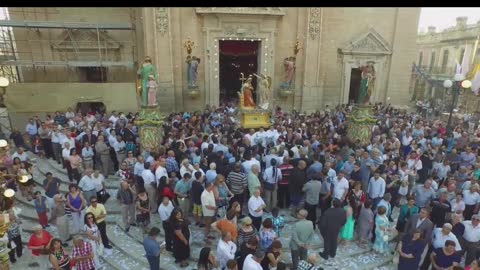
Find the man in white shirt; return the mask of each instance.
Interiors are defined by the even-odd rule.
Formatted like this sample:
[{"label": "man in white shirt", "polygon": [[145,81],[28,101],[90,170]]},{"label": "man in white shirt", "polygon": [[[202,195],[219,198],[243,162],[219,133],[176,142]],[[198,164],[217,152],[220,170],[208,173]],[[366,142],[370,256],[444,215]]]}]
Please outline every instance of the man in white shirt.
[{"label": "man in white shirt", "polygon": [[336,198],[340,200],[340,201],[344,201],[349,189],[349,184],[348,180],[344,177],[344,173],[343,172],[339,172],[337,176],[337,177],[334,178],[334,189],[333,194],[335,199]]},{"label": "man in white shirt", "polygon": [[28,154],[26,153],[24,148],[23,147],[19,147],[16,152],[12,155],[12,159],[15,159],[17,157],[23,162],[25,162],[29,160]]},{"label": "man in white shirt", "polygon": [[157,188],[160,182],[160,178],[164,176],[166,176],[168,179],[168,174],[166,168],[165,169],[166,163],[166,159],[162,157],[159,160],[159,165],[155,172],[155,177],[157,184]]},{"label": "man in white shirt", "polygon": [[168,197],[163,197],[163,198],[162,202],[158,208],[158,212],[162,221],[162,225],[165,233],[166,251],[172,251],[173,249],[173,237],[172,237],[174,233],[172,229],[169,225],[168,221],[172,212],[174,209],[174,207],[172,203],[169,199]]},{"label": "man in white shirt", "polygon": [[213,223],[214,216],[217,209],[215,198],[213,191],[214,185],[213,183],[209,183],[205,182],[205,188],[201,195],[201,200],[203,216],[204,216],[205,228],[205,242],[209,244],[209,238],[213,237],[209,236],[211,224]]},{"label": "man in white shirt", "polygon": [[59,130],[63,127],[59,126],[58,127],[54,127],[54,129],[52,133],[51,134],[52,149],[54,157],[58,164],[61,164],[61,146],[60,141],[61,143],[61,136],[60,138],[61,133]]},{"label": "man in white shirt", "polygon": [[[150,169],[150,164],[148,163],[141,163],[144,167],[144,169],[141,173],[140,177],[143,179],[144,183],[144,187],[147,193],[149,198],[156,198],[157,196],[157,188],[158,184],[156,181],[155,176]],[[154,199],[153,203],[150,203],[150,209],[152,213],[155,211],[157,203],[156,203]]]},{"label": "man in white shirt", "polygon": [[468,220],[471,218],[475,210],[480,202],[480,195],[478,192],[479,188],[479,184],[474,184],[470,186],[469,190],[464,190],[463,193],[463,200],[465,204],[465,208],[464,215],[465,219]]},{"label": "man in white shirt", "polygon": [[242,165],[245,175],[249,175],[251,171],[252,166],[254,165],[258,165],[259,168],[261,168],[261,165],[259,161],[250,154],[252,153],[248,153],[246,156],[247,160],[242,163]]},{"label": "man in white shirt", "polygon": [[466,253],[465,265],[470,265],[472,261],[476,258],[476,256],[480,250],[480,215],[476,214],[477,215],[473,215],[471,220],[467,220],[462,222],[465,227],[465,230],[463,236],[464,241],[463,241],[463,247]]},{"label": "man in white shirt", "polygon": [[64,148],[66,147],[66,143],[69,143],[69,145],[71,148],[75,148],[75,140],[70,135],[70,131],[67,129],[65,129],[63,133],[62,132],[63,136],[61,136],[61,142],[62,148]]},{"label": "man in white shirt", "polygon": [[432,245],[434,249],[438,248],[442,248],[445,246],[445,242],[448,240],[454,241],[456,245],[455,248],[456,251],[460,251],[462,249],[460,244],[457,238],[451,231],[453,226],[449,223],[445,223],[442,228],[435,228],[433,232],[433,234]]},{"label": "man in white shirt", "polygon": [[125,160],[126,156],[126,148],[125,150],[126,145],[121,135],[117,135],[117,139],[113,147],[116,153],[117,160],[120,164]]},{"label": "man in white shirt", "polygon": [[255,228],[259,231],[261,226],[263,213],[266,206],[265,202],[263,200],[260,196],[260,189],[257,188],[253,193],[248,202],[248,205],[249,215]]},{"label": "man in white shirt", "polygon": [[90,205],[90,198],[95,197],[96,195],[95,181],[92,177],[92,171],[91,169],[87,169],[86,171],[85,169],[85,174],[80,180],[78,184],[78,186],[82,191],[84,195],[86,202],[87,200],[88,205]]},{"label": "man in white shirt", "polygon": [[226,267],[228,260],[231,260],[235,258],[235,253],[237,249],[237,248],[236,244],[232,241],[232,238],[230,232],[222,232],[222,237],[219,241],[217,247],[217,252],[216,254],[220,269],[226,269]]},{"label": "man in white shirt", "polygon": [[242,270],[263,270],[263,269],[260,263],[263,259],[265,256],[265,251],[264,253],[261,249],[257,249],[254,254],[250,254],[245,258]]},{"label": "man in white shirt", "polygon": [[115,126],[119,118],[118,117],[116,113],[116,111],[112,111],[111,115],[108,120],[109,121],[113,123],[113,126]]},{"label": "man in white shirt", "polygon": [[378,172],[379,171],[375,172],[373,177],[370,180],[368,186],[367,192],[371,200],[372,199],[373,200],[372,209],[376,209],[376,208],[378,204],[382,199],[384,195],[386,187],[386,184],[384,179],[380,177],[380,173]]}]

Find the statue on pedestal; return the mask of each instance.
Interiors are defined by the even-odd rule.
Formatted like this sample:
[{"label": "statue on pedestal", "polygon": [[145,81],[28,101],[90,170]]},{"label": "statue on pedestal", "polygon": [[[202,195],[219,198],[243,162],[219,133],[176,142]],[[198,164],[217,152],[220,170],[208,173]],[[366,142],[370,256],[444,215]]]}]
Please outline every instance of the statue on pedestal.
[{"label": "statue on pedestal", "polygon": [[357,102],[359,104],[363,104],[365,105],[369,104],[371,96],[373,92],[376,78],[375,73],[373,62],[368,62],[367,65],[362,67],[360,91]]},{"label": "statue on pedestal", "polygon": [[271,96],[271,91],[272,79],[271,77],[264,74],[260,74],[262,75],[260,76],[254,73],[253,75],[257,77],[260,81],[260,86],[259,90],[260,94],[259,96],[260,100],[259,103],[259,107],[265,110],[268,110],[270,102]]},{"label": "statue on pedestal", "polygon": [[284,89],[289,89],[293,88],[293,83],[295,75],[295,71],[296,67],[295,62],[296,58],[295,56],[291,56],[284,59],[284,65],[285,73],[284,80],[279,88]]},{"label": "statue on pedestal", "polygon": [[240,80],[242,81],[242,86],[240,92],[238,92],[240,100],[240,107],[245,108],[254,109],[256,106],[255,102],[253,99],[253,93],[254,89],[251,83],[253,78],[251,74],[249,77],[245,79],[244,75],[242,72]]},{"label": "statue on pedestal", "polygon": [[137,75],[139,79],[138,86],[137,86],[140,91],[141,89],[141,105],[144,106],[149,106],[148,97],[149,93],[150,77],[152,75],[154,80],[157,85],[158,83],[158,75],[156,67],[152,64],[152,62],[151,58],[147,56],[144,61],[141,67],[137,70]]},{"label": "statue on pedestal", "polygon": [[188,66],[187,69],[187,74],[188,88],[198,88],[197,83],[198,67],[200,63],[200,58],[193,56],[188,55],[187,58],[186,62]]}]

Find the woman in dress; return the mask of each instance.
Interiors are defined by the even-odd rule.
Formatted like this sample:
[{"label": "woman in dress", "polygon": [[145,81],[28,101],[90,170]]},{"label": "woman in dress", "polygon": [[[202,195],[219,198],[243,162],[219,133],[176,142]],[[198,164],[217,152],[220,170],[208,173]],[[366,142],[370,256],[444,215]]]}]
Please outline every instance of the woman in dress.
[{"label": "woman in dress", "polygon": [[348,206],[347,204],[344,208],[345,212],[346,210],[347,220],[345,224],[342,228],[340,232],[340,240],[341,242],[346,241],[352,241],[354,237],[354,230],[355,222],[353,214],[353,210],[355,206],[355,200],[353,196],[352,196],[347,197]]},{"label": "woman in dress", "polygon": [[251,83],[252,83],[252,77],[249,77],[246,81],[242,86],[242,91],[244,102],[244,107],[255,107],[255,102],[253,98],[253,87]]},{"label": "woman in dress", "polygon": [[242,225],[238,232],[238,245],[240,246],[245,242],[249,242],[247,241],[251,238],[257,238],[258,241],[258,233],[256,229],[252,224],[252,219],[248,216],[242,219]]},{"label": "woman in dress", "polygon": [[455,266],[459,266],[461,260],[461,256],[456,252],[455,247],[456,245],[454,241],[450,240],[446,240],[443,248],[434,249],[431,255],[432,269],[436,270],[451,269]]},{"label": "woman in dress", "polygon": [[103,249],[103,245],[101,241],[101,238],[99,230],[97,225],[96,224],[96,219],[92,212],[87,212],[89,213],[85,214],[84,221],[85,225],[84,226],[84,232],[86,236],[86,237],[85,241],[89,242],[92,246],[94,256],[94,260],[96,268],[98,268],[101,266],[99,258],[99,251]]},{"label": "woman in dress", "polygon": [[351,193],[355,202],[355,205],[353,206],[354,218],[357,219],[360,213],[362,206],[365,202],[367,198],[366,194],[362,189],[362,185],[361,181],[355,181],[353,191],[352,189],[352,193]]},{"label": "woman in dress", "polygon": [[275,231],[273,227],[273,223],[271,219],[269,218],[268,218],[263,221],[263,226],[260,230],[259,234],[260,240],[260,248],[264,251],[265,251],[270,247],[274,240],[278,238]]},{"label": "woman in dress", "polygon": [[50,248],[50,252],[49,259],[52,266],[53,270],[69,270],[71,269],[70,264],[70,259],[69,255],[65,251],[62,246],[62,243],[60,239],[55,238],[51,240]]},{"label": "woman in dress", "polygon": [[180,209],[175,209],[172,213],[169,222],[174,230],[173,245],[173,254],[175,259],[175,263],[179,263],[180,267],[184,268],[188,266],[188,260],[190,256],[190,247],[189,245],[190,231],[188,227],[188,221],[184,216]]},{"label": "woman in dress", "polygon": [[134,171],[134,166],[137,161],[136,157],[134,155],[133,151],[128,151],[127,154],[127,156],[124,161],[127,165],[127,167],[130,173],[130,175],[133,175]]},{"label": "woman in dress", "polygon": [[229,200],[233,197],[233,193],[229,190],[225,182],[225,177],[220,174],[216,176],[214,188],[213,190],[216,201],[216,204],[219,210],[218,213],[220,216],[221,219],[225,216],[228,205]]},{"label": "woman in dress", "polygon": [[396,226],[396,228],[399,233],[399,234],[404,232],[405,228],[405,226],[412,215],[419,213],[419,209],[415,204],[415,197],[411,196],[407,198],[407,204],[405,204],[400,207],[400,211],[398,219]]},{"label": "woman in dress", "polygon": [[390,229],[389,226],[389,221],[387,216],[386,215],[386,209],[383,205],[378,208],[376,219],[375,217],[375,226],[376,224],[375,233],[375,241],[373,246],[373,250],[378,253],[381,254],[385,255],[389,253],[388,238]]},{"label": "woman in dress", "polygon": [[71,234],[78,234],[83,228],[83,222],[82,218],[83,214],[83,210],[86,206],[86,202],[84,197],[80,192],[76,184],[69,184],[69,192],[67,195],[67,199],[66,203],[71,212],[72,220],[72,227],[70,231]]},{"label": "woman in dress", "polygon": [[147,192],[143,189],[144,190],[140,190],[136,199],[136,214],[137,212],[136,218],[137,224],[139,224],[143,230],[143,234],[148,234],[148,226],[150,223],[150,204]]},{"label": "woman in dress", "polygon": [[426,244],[426,242],[421,238],[422,232],[421,230],[416,230],[411,234],[406,234],[402,239],[398,246],[399,258],[398,270],[406,270],[417,269],[420,262],[421,256]]},{"label": "woman in dress", "polygon": [[200,254],[197,265],[197,270],[212,270],[218,266],[216,259],[213,253],[209,247],[205,247],[201,249]]}]

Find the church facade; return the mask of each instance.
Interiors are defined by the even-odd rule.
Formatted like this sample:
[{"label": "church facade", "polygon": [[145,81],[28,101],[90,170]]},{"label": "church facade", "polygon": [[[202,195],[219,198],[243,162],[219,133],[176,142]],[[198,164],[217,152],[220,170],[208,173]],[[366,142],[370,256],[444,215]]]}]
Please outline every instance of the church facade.
[{"label": "church facade", "polygon": [[[271,82],[271,104],[285,109],[310,112],[354,100],[358,99],[362,79],[368,69],[372,79],[369,83],[369,102],[384,102],[400,106],[408,104],[411,69],[417,53],[416,39],[420,8],[261,8],[253,7],[231,8],[120,8],[116,9],[54,8],[50,15],[23,17],[21,10],[9,18],[17,24],[39,20],[38,36],[43,40],[38,46],[27,47],[20,44],[21,36],[32,45],[31,29],[13,27],[19,50],[32,52],[19,55],[17,60],[0,64],[17,63],[18,69],[24,79],[10,86],[17,95],[7,95],[7,106],[12,104],[12,113],[18,112],[25,115],[76,107],[75,101],[93,101],[106,103],[108,111],[137,110],[139,105],[131,100],[137,94],[136,73],[146,56],[150,57],[158,72],[158,87],[157,100],[162,111],[202,110],[206,105],[218,106],[224,102],[235,101],[244,76],[252,75],[255,100],[260,86],[257,78],[268,77]],[[70,30],[45,29],[49,20],[70,22],[74,20],[88,25],[97,23],[97,29],[71,29],[73,24],[65,24]],[[58,107],[41,105],[41,89],[57,100],[60,95],[71,96],[60,100]],[[25,102],[15,98],[35,95],[39,97],[35,112],[20,108]],[[41,61],[28,68],[23,58],[53,56],[57,61]],[[60,65],[73,65],[78,65],[67,70],[62,75],[48,76],[48,70],[59,69]],[[131,20],[133,34],[120,34],[118,25]],[[198,62],[195,72],[190,71],[188,55],[195,56]],[[198,91],[191,92],[192,79]],[[123,15],[110,15],[112,11]]]}]

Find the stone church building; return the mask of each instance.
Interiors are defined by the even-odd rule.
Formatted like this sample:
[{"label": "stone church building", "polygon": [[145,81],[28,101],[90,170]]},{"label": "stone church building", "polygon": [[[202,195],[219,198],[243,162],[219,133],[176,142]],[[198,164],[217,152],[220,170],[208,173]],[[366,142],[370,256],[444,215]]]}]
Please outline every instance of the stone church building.
[{"label": "stone church building", "polygon": [[[138,109],[138,103],[134,102],[136,93],[136,72],[146,56],[150,56],[157,68],[159,89],[157,98],[162,111],[200,110],[206,105],[217,106],[223,102],[234,101],[241,86],[240,73],[270,76],[272,83],[272,103],[287,110],[314,111],[328,105],[333,106],[357,99],[363,67],[372,64],[375,71],[375,82],[370,101],[391,103],[399,106],[408,104],[411,69],[417,54],[416,40],[420,8],[213,8],[9,8],[9,17],[0,21],[0,27],[10,29],[15,42],[13,54],[0,57],[1,72],[9,67],[14,83],[9,86],[6,97],[6,104],[14,120],[23,121],[29,115],[73,108],[82,103],[103,103],[107,110],[133,111]],[[193,44],[191,54],[200,59],[197,74],[198,95],[191,95],[187,83],[187,52],[185,44]],[[290,86],[291,96],[279,90],[286,73],[285,59],[293,56],[295,69],[294,78]],[[257,80],[254,75],[254,88],[257,89]]]}]

